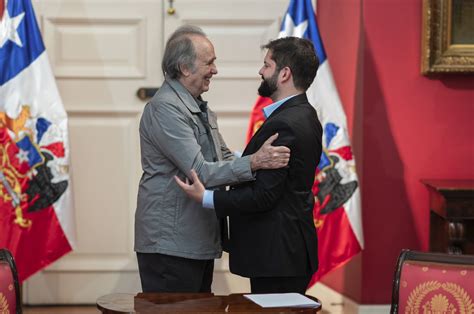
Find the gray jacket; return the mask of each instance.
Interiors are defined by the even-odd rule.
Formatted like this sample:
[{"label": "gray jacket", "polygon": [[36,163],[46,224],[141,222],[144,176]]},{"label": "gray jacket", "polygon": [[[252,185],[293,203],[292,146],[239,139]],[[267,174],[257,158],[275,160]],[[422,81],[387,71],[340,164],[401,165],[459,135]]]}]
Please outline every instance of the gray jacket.
[{"label": "gray jacket", "polygon": [[[201,117],[201,111],[195,99],[178,81],[167,78],[159,90],[145,107],[140,123],[141,160],[143,172],[139,186],[137,205],[135,216],[135,251],[143,253],[158,253],[195,259],[211,259],[220,257],[222,253],[219,224],[214,210],[202,208],[200,204],[187,197],[174,180],[175,174],[181,178],[190,177],[190,170],[195,169],[206,187],[214,187],[253,180],[249,157],[234,159],[232,152],[228,149],[218,130],[216,116],[212,111],[208,112],[212,143]],[[212,161],[215,154],[212,145],[217,153],[217,162]]]}]

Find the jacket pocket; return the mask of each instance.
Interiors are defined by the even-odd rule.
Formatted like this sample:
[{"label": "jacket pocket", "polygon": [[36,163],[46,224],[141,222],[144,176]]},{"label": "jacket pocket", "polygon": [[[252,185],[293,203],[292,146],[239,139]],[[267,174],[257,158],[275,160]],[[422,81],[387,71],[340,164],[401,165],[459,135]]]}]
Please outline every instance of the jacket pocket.
[{"label": "jacket pocket", "polygon": [[163,202],[160,207],[161,207],[160,224],[162,227],[162,234],[168,237],[174,235],[176,227],[177,215],[178,208],[177,199],[177,191],[173,189],[168,189],[163,198]]}]

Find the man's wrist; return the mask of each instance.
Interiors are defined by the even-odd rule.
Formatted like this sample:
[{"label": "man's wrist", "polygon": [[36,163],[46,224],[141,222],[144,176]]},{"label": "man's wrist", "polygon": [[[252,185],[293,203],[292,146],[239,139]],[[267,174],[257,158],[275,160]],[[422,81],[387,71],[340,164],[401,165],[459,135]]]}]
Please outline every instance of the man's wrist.
[{"label": "man's wrist", "polygon": [[255,152],[254,154],[250,155],[250,167],[252,172],[254,172],[259,169],[259,166]]}]

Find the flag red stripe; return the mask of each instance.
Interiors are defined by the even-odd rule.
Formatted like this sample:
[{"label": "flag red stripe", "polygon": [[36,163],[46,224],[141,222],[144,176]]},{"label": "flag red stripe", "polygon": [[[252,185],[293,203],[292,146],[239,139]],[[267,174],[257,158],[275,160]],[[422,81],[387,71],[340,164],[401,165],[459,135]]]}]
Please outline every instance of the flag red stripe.
[{"label": "flag red stripe", "polygon": [[4,1],[6,0],[0,0],[0,22],[3,18],[4,8]]},{"label": "flag red stripe", "polygon": [[60,225],[52,206],[34,213],[26,213],[23,218],[31,219],[32,225],[26,229],[19,226],[13,222],[15,217],[13,208],[4,204],[0,207],[2,210],[0,213],[0,229],[3,235],[8,235],[0,237],[0,247],[6,247],[11,251],[16,262],[20,283],[22,281],[72,250],[70,245]]},{"label": "flag red stripe", "polygon": [[319,269],[314,275],[310,284],[311,285],[322,278],[326,274],[336,268],[343,265],[362,249],[352,229],[344,208],[341,207],[326,215],[321,216],[315,215],[317,221],[319,221],[317,230],[318,238],[318,249]]}]

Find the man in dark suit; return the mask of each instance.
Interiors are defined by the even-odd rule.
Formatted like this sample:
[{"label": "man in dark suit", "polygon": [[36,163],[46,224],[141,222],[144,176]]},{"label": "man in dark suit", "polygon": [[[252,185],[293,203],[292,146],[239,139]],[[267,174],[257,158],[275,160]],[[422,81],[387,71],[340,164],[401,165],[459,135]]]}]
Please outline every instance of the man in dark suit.
[{"label": "man in dark suit", "polygon": [[257,150],[268,137],[277,132],[279,136],[274,144],[288,146],[292,152],[288,166],[282,169],[257,171],[255,181],[233,186],[227,191],[206,191],[200,182],[196,172],[192,172],[192,185],[175,177],[177,182],[189,196],[200,202],[207,208],[214,208],[218,217],[230,216],[230,237],[229,241],[230,269],[232,273],[250,278],[252,293],[272,293],[295,292],[304,293],[309,282],[318,265],[316,232],[312,213],[314,200],[312,189],[315,171],[320,159],[322,148],[322,128],[315,110],[308,101],[306,91],[314,80],[319,63],[312,42],[292,36],[272,41],[262,47],[268,49],[263,66],[259,72],[263,80],[259,89],[259,94],[270,98],[275,102],[264,109],[266,120],[250,141],[243,154],[251,154]]}]

